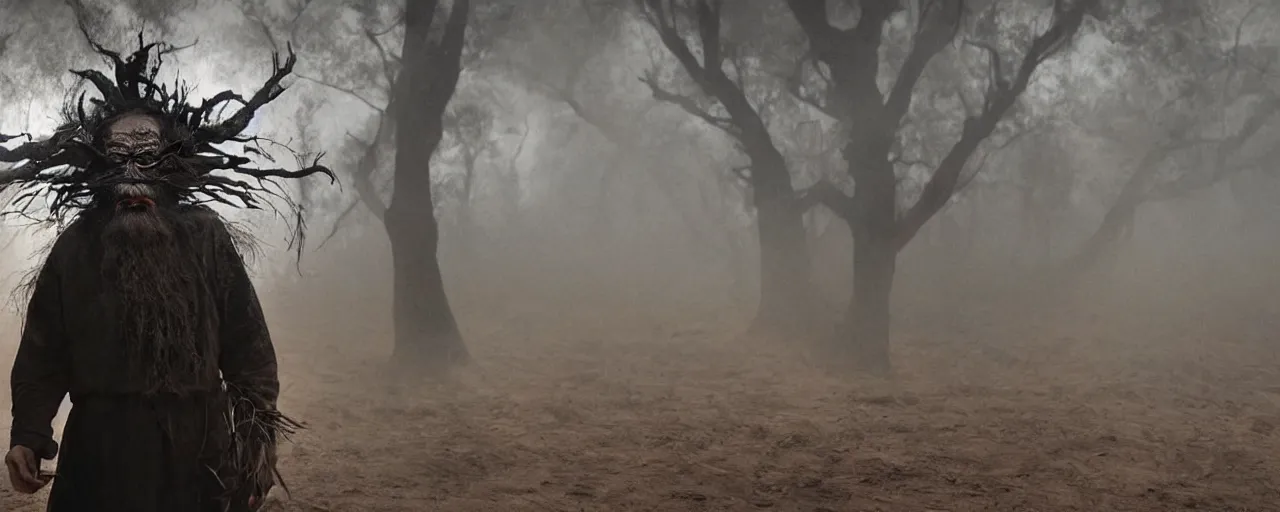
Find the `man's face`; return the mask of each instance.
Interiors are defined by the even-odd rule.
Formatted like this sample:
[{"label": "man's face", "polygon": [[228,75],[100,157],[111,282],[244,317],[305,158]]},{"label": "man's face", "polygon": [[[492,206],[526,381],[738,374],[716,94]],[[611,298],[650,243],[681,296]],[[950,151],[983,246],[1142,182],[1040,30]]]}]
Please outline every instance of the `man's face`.
[{"label": "man's face", "polygon": [[147,212],[154,208],[161,192],[152,184],[164,177],[160,164],[163,146],[160,123],[152,116],[136,114],[122,117],[114,121],[107,129],[104,141],[104,150],[112,166],[110,171],[118,181],[112,188],[111,192],[118,212]]},{"label": "man's face", "polygon": [[102,226],[100,270],[111,299],[118,308],[120,334],[128,363],[137,374],[146,376],[150,386],[169,386],[169,379],[181,380],[199,364],[201,340],[196,334],[200,324],[191,317],[197,310],[194,304],[202,290],[198,253],[189,245],[175,198],[174,188],[167,184],[175,168],[162,158],[165,141],[161,138],[161,125],[155,118],[144,115],[127,115],[112,122],[104,133],[102,148],[110,162],[102,176],[110,188],[102,190],[103,199],[114,203],[114,210],[100,211],[109,217]]}]

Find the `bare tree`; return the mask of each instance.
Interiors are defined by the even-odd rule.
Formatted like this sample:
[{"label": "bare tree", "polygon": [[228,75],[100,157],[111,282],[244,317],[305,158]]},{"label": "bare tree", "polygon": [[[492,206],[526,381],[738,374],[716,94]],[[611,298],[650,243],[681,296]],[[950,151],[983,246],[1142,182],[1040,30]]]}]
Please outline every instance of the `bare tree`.
[{"label": "bare tree", "polygon": [[[396,20],[385,28],[376,28],[370,20],[361,34],[379,57],[373,73],[363,75],[358,83],[382,88],[386,99],[382,105],[353,88],[322,77],[299,75],[358,99],[376,112],[373,120],[374,134],[366,139],[348,135],[363,150],[350,175],[358,197],[335,221],[334,230],[359,205],[364,205],[383,225],[390,242],[392,254],[395,347],[392,359],[406,367],[436,371],[467,361],[470,357],[446,294],[438,256],[440,229],[436,213],[432,158],[444,138],[446,113],[462,73],[472,11],[470,0],[454,0],[448,9],[436,0],[406,1]],[[394,151],[391,176],[385,185],[377,182],[377,171],[382,163],[382,153],[389,149]],[[397,29],[404,30],[399,53],[394,52],[384,40]],[[374,20],[375,2],[353,6],[367,10],[365,19]],[[383,190],[393,183],[390,195]]]},{"label": "bare tree", "polygon": [[[796,193],[787,161],[771,133],[758,105],[749,96],[744,78],[754,72],[747,56],[735,51],[737,47],[725,41],[721,27],[725,2],[718,0],[634,0],[643,17],[656,32],[664,46],[700,91],[701,96],[683,95],[661,82],[653,71],[641,78],[657,99],[677,106],[733,138],[741,151],[749,160],[749,165],[734,170],[751,186],[751,199],[755,208],[760,254],[760,300],[752,331],[786,330],[803,326],[805,317],[811,309],[810,261],[800,202],[796,200]],[[694,33],[692,37],[686,34],[684,26]]]},{"label": "bare tree", "polygon": [[[1120,39],[1133,47],[1128,59],[1131,82],[1125,85],[1148,101],[1129,101],[1124,105],[1105,104],[1105,108],[1093,113],[1107,124],[1128,106],[1130,115],[1142,128],[1153,132],[1154,143],[1131,164],[1125,183],[1095,231],[1068,261],[1062,277],[1069,278],[1091,269],[1118,249],[1118,243],[1131,234],[1137,211],[1145,203],[1183,198],[1214,185],[1242,172],[1264,166],[1280,155],[1280,145],[1273,144],[1266,150],[1247,151],[1247,147],[1268,144],[1261,134],[1270,131],[1280,112],[1280,97],[1270,85],[1270,77],[1277,63],[1273,49],[1242,42],[1242,30],[1263,3],[1255,3],[1232,24],[1213,24],[1204,20],[1223,16],[1208,16],[1209,3],[1188,2],[1184,4],[1154,4],[1158,14],[1139,23],[1129,22],[1126,33],[1141,34],[1142,38]],[[1231,45],[1224,50],[1219,45],[1224,42]]]},{"label": "bare tree", "polygon": [[391,243],[395,280],[393,294],[395,304],[393,313],[396,341],[394,358],[399,361],[409,361],[418,366],[439,368],[465,361],[469,356],[445,291],[437,253],[439,230],[433,204],[431,159],[443,136],[444,113],[456,88],[461,71],[461,61],[470,11],[470,0],[455,0],[444,23],[443,35],[436,40],[430,36],[437,11],[437,0],[411,0],[406,2],[404,17],[405,33],[400,55],[402,64],[393,93],[399,105],[394,112],[396,124],[394,173],[395,187],[384,214],[384,224]]},{"label": "bare tree", "polygon": [[824,183],[805,194],[821,202],[848,222],[855,242],[853,294],[846,317],[846,328],[859,362],[871,370],[889,372],[890,301],[898,252],[907,245],[929,219],[945,206],[956,191],[969,160],[1026,90],[1037,67],[1072,41],[1088,10],[1095,8],[1098,0],[1082,0],[1072,3],[1054,0],[1051,24],[1032,41],[1011,73],[1006,73],[1007,60],[993,40],[998,31],[996,3],[978,21],[973,40],[966,41],[987,55],[990,72],[985,97],[976,112],[967,109],[960,136],[933,170],[917,201],[899,215],[896,165],[899,134],[930,61],[950,46],[962,29],[966,16],[963,2],[956,0],[921,0],[913,4],[915,23],[909,48],[887,94],[880,90],[881,50],[887,23],[903,9],[898,0],[859,0],[857,21],[850,29],[833,24],[826,0],[788,0],[788,5],[807,36],[813,59],[825,66],[829,101],[815,103],[842,122],[847,136],[843,154],[856,189],[852,196]]}]

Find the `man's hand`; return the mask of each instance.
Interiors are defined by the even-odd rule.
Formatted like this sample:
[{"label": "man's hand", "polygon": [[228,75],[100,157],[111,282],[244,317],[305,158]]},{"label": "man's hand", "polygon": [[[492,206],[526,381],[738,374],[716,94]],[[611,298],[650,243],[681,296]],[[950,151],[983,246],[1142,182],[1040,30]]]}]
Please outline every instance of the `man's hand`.
[{"label": "man's hand", "polygon": [[39,461],[32,449],[22,446],[14,446],[5,457],[5,463],[12,486],[16,491],[26,494],[32,494],[38,491],[48,483],[49,479],[41,477],[39,471]]}]

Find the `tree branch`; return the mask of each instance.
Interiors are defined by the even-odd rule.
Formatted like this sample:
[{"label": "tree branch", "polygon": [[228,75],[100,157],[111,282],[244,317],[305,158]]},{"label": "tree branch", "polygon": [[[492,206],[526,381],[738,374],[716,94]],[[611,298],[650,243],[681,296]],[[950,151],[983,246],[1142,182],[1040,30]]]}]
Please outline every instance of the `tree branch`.
[{"label": "tree branch", "polygon": [[290,6],[294,16],[289,20],[288,25],[290,28],[290,41],[296,40],[297,36],[297,32],[301,26],[299,21],[315,0],[298,0],[298,2]]},{"label": "tree branch", "polygon": [[373,177],[378,166],[378,157],[385,133],[384,127],[387,123],[380,114],[379,127],[372,141],[365,142],[348,133],[348,137],[352,140],[364,145],[365,149],[352,173],[355,188],[359,198],[376,218],[384,220],[387,206],[378,192],[373,182]]},{"label": "tree branch", "polygon": [[973,171],[959,183],[956,188],[957,192],[967,188],[985,168],[987,163],[992,155],[1002,152],[1027,135],[1039,131],[1039,127],[1017,131],[1003,142],[990,149],[983,152],[977,164],[973,166]]},{"label": "tree branch", "polygon": [[1280,153],[1274,149],[1247,161],[1230,166],[1227,161],[1235,154],[1265,126],[1280,113],[1280,98],[1269,96],[1260,105],[1253,109],[1240,130],[1228,137],[1219,141],[1207,141],[1207,143],[1216,143],[1213,152],[1215,157],[1205,166],[1213,170],[1208,176],[1198,180],[1192,179],[1177,180],[1160,186],[1143,194],[1142,200],[1157,201],[1183,197],[1195,191],[1210,187],[1238,173],[1255,167],[1271,160]]},{"label": "tree branch", "polygon": [[465,35],[470,12],[470,0],[454,0],[446,25],[445,31],[437,48],[430,69],[438,77],[444,78],[430,80],[430,87],[426,103],[431,109],[425,114],[430,118],[437,119],[443,115],[454,92],[461,74],[461,56],[465,46]]},{"label": "tree branch", "polygon": [[[1055,0],[1053,22],[1049,28],[1034,39],[1022,60],[1014,80],[1008,81],[993,73],[988,82],[988,91],[981,112],[966,119],[960,137],[939,165],[924,188],[919,199],[905,213],[898,224],[895,243],[899,251],[904,248],[930,218],[943,208],[954,194],[965,165],[981,143],[992,134],[997,125],[1026,89],[1035,70],[1045,61],[1070,42],[1081,26],[1085,15],[1100,0],[1081,0],[1069,8],[1063,8],[1061,1]],[[994,62],[999,59],[998,53],[988,50],[990,59]],[[993,66],[993,72],[999,69]]]},{"label": "tree branch", "polygon": [[883,36],[883,25],[902,7],[898,0],[859,0],[861,15],[856,25],[851,29],[842,30],[831,25],[827,15],[825,0],[787,0],[789,8],[808,38],[810,51],[819,61],[825,63],[831,71],[833,81],[847,92],[839,98],[841,103],[836,110],[840,121],[854,123],[853,115],[862,116],[855,122],[880,124],[886,120],[880,117],[883,101],[877,82],[879,63],[879,52]]},{"label": "tree branch", "polygon": [[724,55],[720,38],[720,30],[722,6],[723,0],[703,0],[698,2],[696,7],[699,35],[703,50],[703,68],[709,70],[722,70]]},{"label": "tree branch", "polygon": [[835,214],[847,222],[852,222],[855,214],[854,203],[854,198],[842,191],[826,180],[820,180],[807,189],[800,191],[797,203],[803,213],[819,205],[825,206]]},{"label": "tree branch", "polygon": [[240,7],[242,14],[246,19],[254,24],[265,38],[275,53],[279,53],[279,46],[275,37],[270,27],[265,18],[260,11],[261,6],[252,2],[241,2]]},{"label": "tree branch", "polygon": [[[741,85],[730,79],[721,66],[724,55],[719,35],[721,2],[714,0],[697,0],[696,21],[701,40],[705,62],[700,63],[677,28],[675,18],[677,14],[670,0],[633,0],[649,24],[654,28],[662,42],[704,93],[718,101],[728,114],[727,118],[712,115],[697,106],[691,99],[675,95],[659,87],[651,71],[641,80],[649,86],[655,98],[679,105],[688,112],[723,130],[738,140],[743,147],[750,148],[753,160],[762,156],[779,162],[783,161],[759,112],[747,97]],[[762,173],[758,172],[752,175],[758,179]],[[768,174],[778,171],[770,170],[763,173]]]},{"label": "tree branch", "polygon": [[692,98],[676,94],[666,90],[661,87],[651,72],[641,77],[640,81],[649,87],[654,98],[659,101],[676,105],[692,115],[701,119],[711,125],[735,137],[741,137],[741,130],[736,126],[731,118],[712,115],[697,104]]},{"label": "tree branch", "polygon": [[399,59],[393,56],[380,41],[377,34],[370,29],[366,29],[364,33],[366,37],[374,46],[378,53],[383,65],[383,74],[389,91],[393,88],[399,64]]},{"label": "tree branch", "polygon": [[295,73],[298,78],[320,85],[345,94],[361,102],[375,111],[380,113],[385,113],[384,109],[351,88],[341,86],[315,78],[301,74]]},{"label": "tree branch", "polygon": [[[347,136],[359,145],[364,146],[364,150],[351,174],[357,194],[334,221],[330,231],[317,247],[321,248],[334,238],[346,219],[362,204],[381,222],[385,222],[385,215],[388,207],[374,181],[379,161],[378,157],[389,133],[387,111],[394,111],[396,103],[395,95],[397,75],[396,60],[378,38],[402,23],[404,19],[400,19],[381,32],[366,28],[363,33],[377,51],[383,63],[383,76],[388,97],[386,107],[380,107],[351,88],[341,87],[331,83],[306,76],[298,75],[303,79],[346,94],[363,103],[377,113],[377,128],[372,139],[366,142],[348,132]],[[297,7],[291,24],[297,29],[297,21],[313,0],[301,0],[301,5]]]},{"label": "tree branch", "polygon": [[343,223],[355,210],[363,202],[361,197],[351,199],[351,201],[334,221],[329,232],[321,241],[317,246],[316,250],[322,249],[328,242],[334,238],[339,231]]},{"label": "tree branch", "polygon": [[1218,184],[1227,179],[1243,172],[1255,169],[1275,162],[1280,156],[1280,145],[1276,145],[1264,153],[1246,161],[1228,166],[1224,166],[1212,174],[1210,178],[1199,180],[1183,180],[1157,187],[1145,193],[1142,200],[1146,202],[1158,202],[1184,198],[1200,190],[1206,189]]},{"label": "tree branch", "polygon": [[[634,0],[648,23],[657,33],[662,43],[703,92],[724,103],[723,83],[716,83],[716,78],[723,77],[725,82],[730,82],[721,69],[722,55],[719,37],[720,2],[698,1],[696,22],[702,46],[704,61],[700,63],[676,26],[676,8],[670,0]],[[657,82],[656,73],[649,71],[639,80],[649,87],[655,99],[679,106],[687,112],[736,137],[742,136],[741,127],[736,125],[733,119],[712,115],[690,98],[681,96],[664,89]]]},{"label": "tree branch", "polygon": [[902,67],[886,102],[887,123],[897,127],[909,109],[915,89],[929,62],[953,40],[960,29],[964,2],[960,0],[946,0],[939,2],[928,2],[924,4],[912,43],[912,47]]}]

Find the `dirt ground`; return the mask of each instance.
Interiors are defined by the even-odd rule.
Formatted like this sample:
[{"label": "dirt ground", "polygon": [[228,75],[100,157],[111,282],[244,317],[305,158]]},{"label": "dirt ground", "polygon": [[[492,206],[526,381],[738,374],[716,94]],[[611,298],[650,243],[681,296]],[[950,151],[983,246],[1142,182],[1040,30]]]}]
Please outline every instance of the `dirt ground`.
[{"label": "dirt ground", "polygon": [[[445,381],[410,387],[386,378],[387,333],[358,322],[321,322],[338,314],[314,314],[276,325],[284,382],[282,406],[309,425],[283,452],[283,469],[293,494],[278,509],[297,511],[676,511],[689,510],[866,511],[1280,511],[1280,341],[1275,338],[1280,301],[1265,299],[1267,284],[1217,297],[1210,306],[1186,299],[1195,288],[1153,299],[1148,291],[1107,298],[1080,297],[1053,307],[1003,299],[935,299],[904,307],[895,319],[896,374],[891,381],[822,371],[784,343],[740,340],[741,311],[658,302],[596,301],[565,309],[537,301],[501,310],[460,301],[458,308],[477,362]],[[37,511],[39,498],[18,497],[0,485],[0,510]],[[0,360],[11,361],[12,342],[0,343]]]}]

